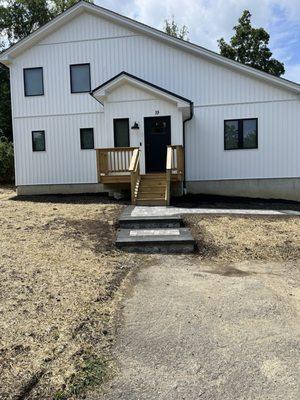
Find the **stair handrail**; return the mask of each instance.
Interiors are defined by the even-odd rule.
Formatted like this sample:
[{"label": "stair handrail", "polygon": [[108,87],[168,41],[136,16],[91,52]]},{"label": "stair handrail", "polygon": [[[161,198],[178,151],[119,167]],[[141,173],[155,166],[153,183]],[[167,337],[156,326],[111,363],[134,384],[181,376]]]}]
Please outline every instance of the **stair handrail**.
[{"label": "stair handrail", "polygon": [[136,194],[137,185],[140,179],[140,150],[138,149],[134,149],[131,159],[129,167],[129,171],[131,176],[131,198],[132,204],[136,204],[136,200],[137,192]]}]

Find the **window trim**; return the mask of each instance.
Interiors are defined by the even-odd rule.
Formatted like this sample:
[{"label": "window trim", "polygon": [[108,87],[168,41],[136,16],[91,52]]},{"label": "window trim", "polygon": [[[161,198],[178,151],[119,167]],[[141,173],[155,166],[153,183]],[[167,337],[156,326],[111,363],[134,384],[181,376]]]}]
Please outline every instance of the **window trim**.
[{"label": "window trim", "polygon": [[[94,128],[92,127],[86,127],[84,128],[80,128],[80,149],[83,150],[94,150],[95,148],[94,132]],[[83,148],[82,145],[82,131],[85,130],[90,130],[92,131],[93,143],[93,147],[91,148]]]},{"label": "window trim", "polygon": [[127,117],[123,118],[114,118],[113,121],[114,140],[114,147],[117,148],[119,148],[116,145],[116,131],[115,127],[116,125],[116,121],[122,120],[126,120],[128,123],[128,130],[127,134],[128,140],[128,146],[126,147],[130,147],[130,122],[129,118],[125,118]]},{"label": "window trim", "polygon": [[[252,118],[238,118],[228,119],[224,120],[224,129],[223,133],[224,137],[224,149],[225,151],[238,150],[253,150],[258,149],[258,117],[254,117]],[[248,120],[255,120],[256,122],[256,140],[255,147],[243,147],[243,121],[247,121]],[[238,147],[236,148],[227,148],[226,145],[226,139],[225,134],[226,126],[226,122],[230,122],[233,121],[238,121]]]},{"label": "window trim", "polygon": [[[23,77],[24,91],[24,95],[25,97],[29,97],[44,96],[44,78],[43,67],[30,67],[26,68],[23,68]],[[25,71],[30,70],[34,70],[36,69],[41,69],[42,71],[42,93],[40,94],[26,94],[26,86]]]},{"label": "window trim", "polygon": [[[45,130],[35,130],[31,132],[32,136],[32,151],[35,152],[41,152],[46,151],[46,143]],[[34,149],[34,133],[38,133],[36,132],[42,132],[44,137],[44,149],[42,150],[38,150]]]},{"label": "window trim", "polygon": [[[90,93],[91,91],[91,70],[90,63],[81,63],[77,64],[70,64],[69,68],[70,78],[70,86],[71,92],[72,94],[85,93]],[[89,90],[81,91],[75,91],[73,90],[72,79],[72,67],[77,66],[85,66],[83,65],[88,65],[89,67]]]}]

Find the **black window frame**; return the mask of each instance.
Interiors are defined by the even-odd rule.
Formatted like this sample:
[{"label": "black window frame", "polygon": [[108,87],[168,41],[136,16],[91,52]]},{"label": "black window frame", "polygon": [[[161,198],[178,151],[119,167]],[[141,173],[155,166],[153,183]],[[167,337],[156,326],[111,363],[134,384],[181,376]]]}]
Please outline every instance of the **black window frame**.
[{"label": "black window frame", "polygon": [[[31,67],[27,68],[23,68],[23,75],[24,93],[25,97],[30,97],[43,96],[44,94],[44,78],[43,67]],[[26,85],[26,77],[25,79],[26,72],[24,71],[33,70],[37,70],[35,69],[40,69],[42,72],[42,93],[40,94],[27,94],[26,91],[27,90]]]},{"label": "black window frame", "polygon": [[[70,64],[69,68],[70,74],[70,86],[71,92],[72,94],[83,93],[90,93],[91,91],[91,70],[90,63],[81,63],[77,64]],[[88,65],[89,67],[89,90],[81,91],[75,91],[73,90],[72,79],[72,67],[81,66],[85,66],[83,65]]]},{"label": "black window frame", "polygon": [[[259,118],[256,117],[252,118],[240,118],[230,119],[224,120],[224,150],[249,150],[258,149],[258,119]],[[244,147],[243,144],[243,121],[247,121],[248,120],[252,120],[256,121],[256,140],[255,147]],[[231,147],[226,147],[226,122],[231,122],[233,121],[237,121],[238,123],[238,147],[234,147],[230,148]]]},{"label": "black window frame", "polygon": [[114,118],[113,121],[114,140],[114,147],[116,148],[120,146],[116,146],[116,128],[115,130],[116,121],[125,120],[127,121],[128,125],[128,130],[127,134],[128,142],[128,146],[125,147],[130,147],[130,123],[129,118]]},{"label": "black window frame", "polygon": [[[93,150],[95,149],[94,132],[94,128],[92,127],[88,127],[86,128],[80,128],[80,149],[83,150]],[[93,143],[93,147],[89,148],[85,148],[83,147],[82,134],[83,131],[87,131],[85,130],[90,130],[92,131]]]},{"label": "black window frame", "polygon": [[[35,130],[31,132],[32,136],[32,151],[35,152],[42,152],[46,151],[46,145],[45,130]],[[34,134],[37,133],[41,133],[41,132],[43,133],[44,141],[44,148],[43,150],[39,150],[35,149],[34,142]]]}]

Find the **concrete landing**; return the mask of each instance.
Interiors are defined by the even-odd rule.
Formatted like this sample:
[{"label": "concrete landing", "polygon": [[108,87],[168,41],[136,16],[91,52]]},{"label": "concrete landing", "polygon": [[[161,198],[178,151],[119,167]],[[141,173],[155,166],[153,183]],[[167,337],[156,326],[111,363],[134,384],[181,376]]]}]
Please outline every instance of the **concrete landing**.
[{"label": "concrete landing", "polygon": [[[179,228],[182,224],[182,219],[180,215],[160,215],[155,213],[148,215],[145,213],[135,215],[134,210],[138,207],[132,206],[127,206],[119,218],[119,224],[121,228],[129,229],[134,228]],[[143,209],[155,209],[158,207],[140,207]]]}]

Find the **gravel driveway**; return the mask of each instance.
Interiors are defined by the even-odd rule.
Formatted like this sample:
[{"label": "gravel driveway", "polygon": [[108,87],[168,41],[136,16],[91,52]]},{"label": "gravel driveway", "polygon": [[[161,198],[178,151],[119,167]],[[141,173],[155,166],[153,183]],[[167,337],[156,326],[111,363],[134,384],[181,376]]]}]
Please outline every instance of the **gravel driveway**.
[{"label": "gravel driveway", "polygon": [[122,307],[122,316],[117,336],[116,357],[119,363],[119,370],[115,377],[105,388],[105,393],[96,399],[115,400],[177,399],[226,400],[267,400],[300,399],[299,379],[300,339],[300,289],[300,263],[243,263],[231,265],[205,264],[195,257],[159,255],[153,257],[153,265],[141,270],[128,282]]}]

